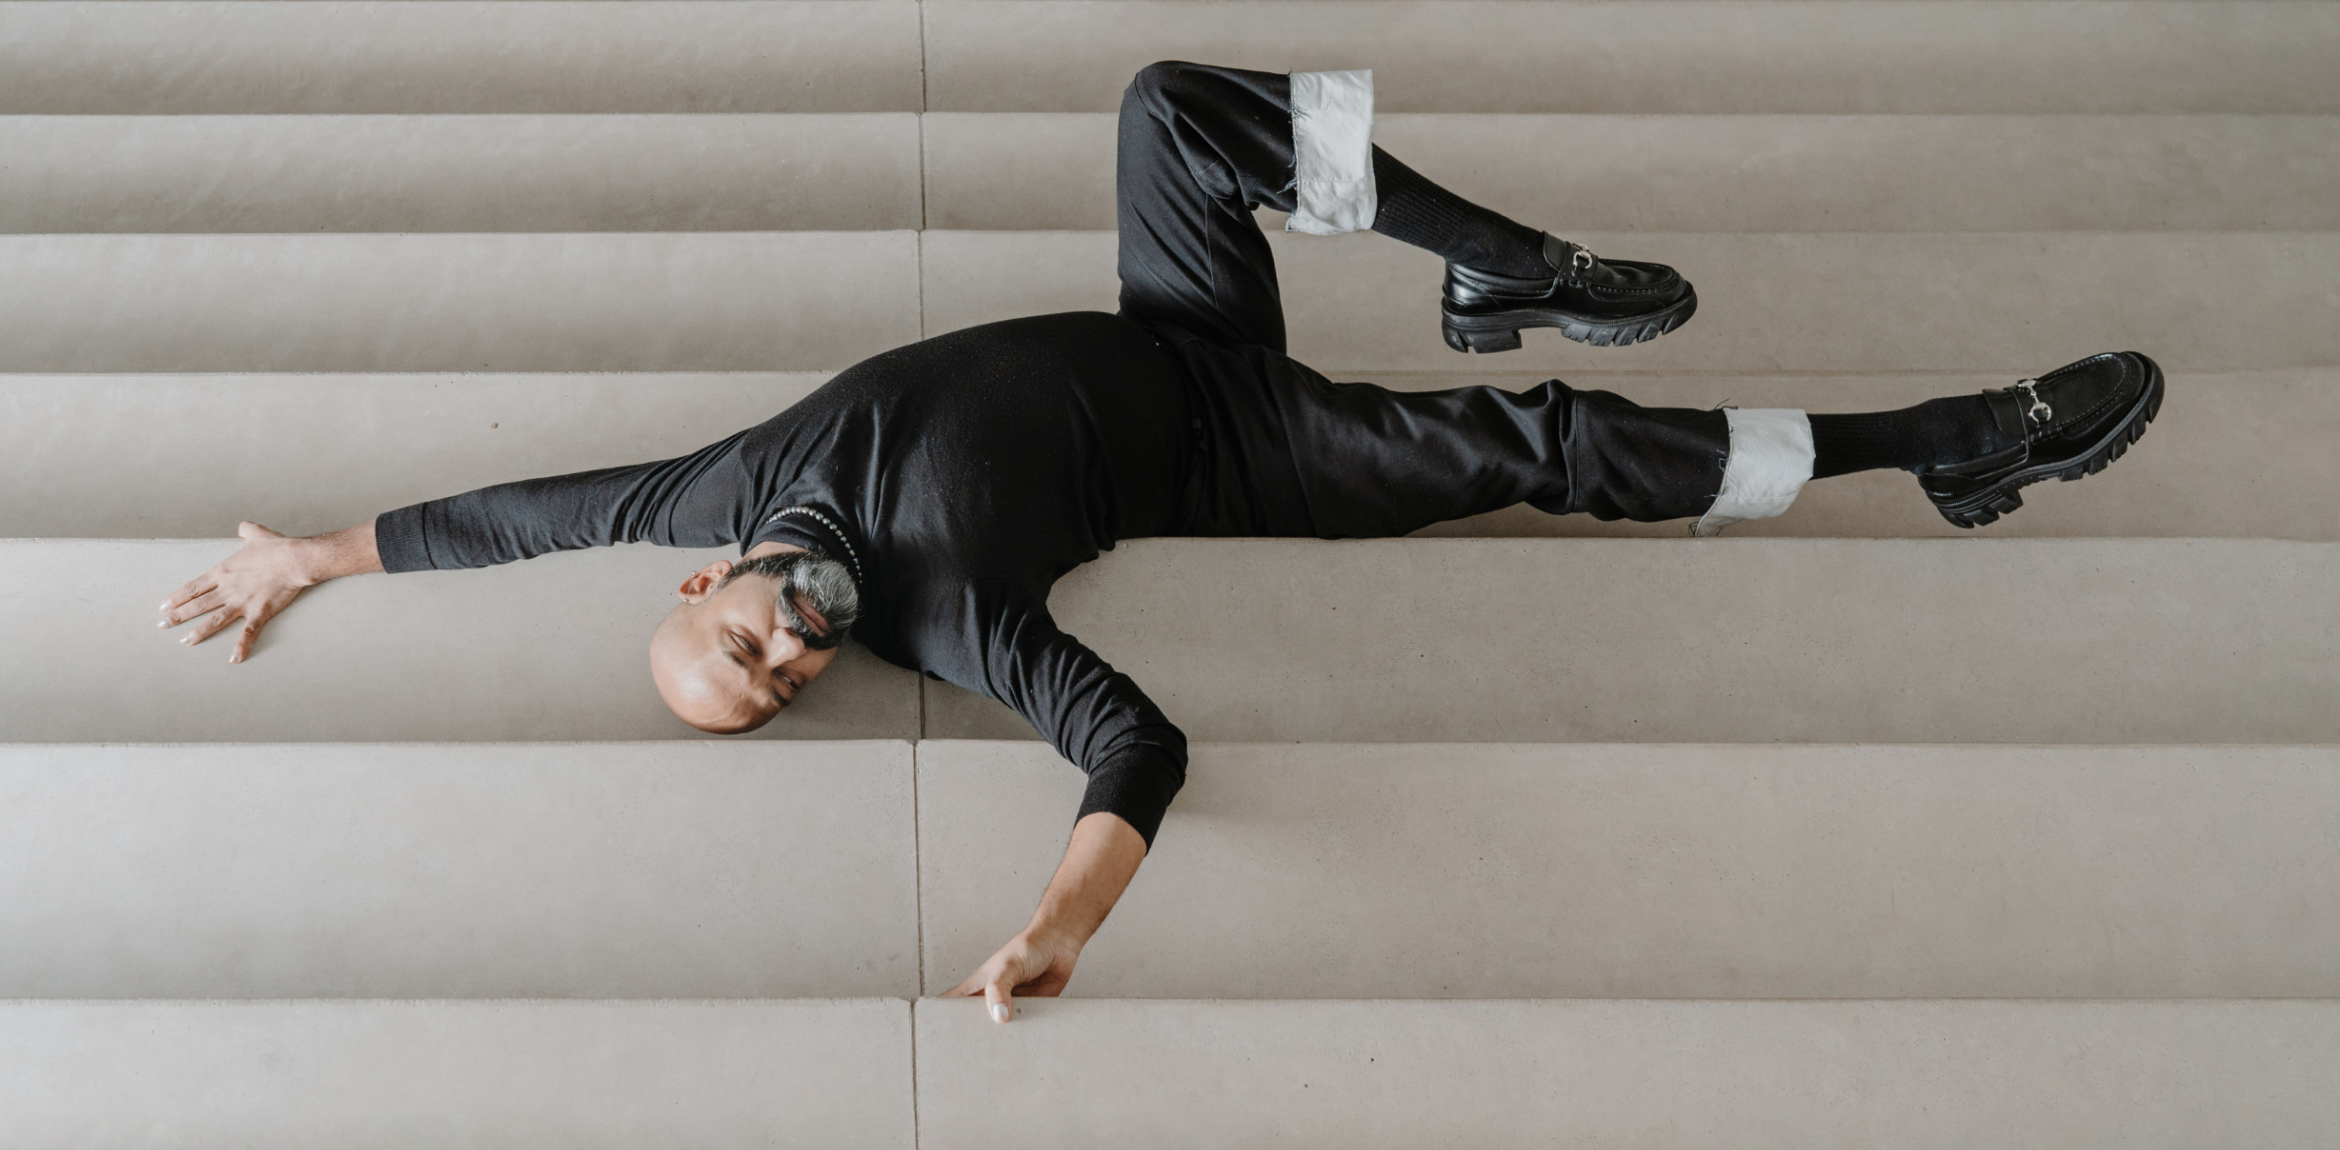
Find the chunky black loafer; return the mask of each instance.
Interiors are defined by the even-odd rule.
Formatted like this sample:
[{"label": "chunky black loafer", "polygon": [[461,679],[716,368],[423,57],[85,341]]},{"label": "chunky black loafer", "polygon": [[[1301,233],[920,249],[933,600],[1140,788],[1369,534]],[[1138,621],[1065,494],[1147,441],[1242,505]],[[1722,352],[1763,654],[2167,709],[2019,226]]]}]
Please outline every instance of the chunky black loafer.
[{"label": "chunky black loafer", "polygon": [[2053,477],[2072,482],[2102,470],[2139,438],[2158,411],[2166,385],[2161,371],[2152,360],[2136,351],[2096,355],[2004,389],[1982,392],[2001,430],[2020,442],[2016,446],[1962,463],[1918,469],[1920,486],[1949,522],[1964,529],[1986,524],[2023,505],[2018,489]]},{"label": "chunky black loafer", "polygon": [[1534,327],[1557,328],[1569,340],[1600,346],[1626,345],[1652,339],[1681,325],[1696,311],[1695,290],[1673,269],[1662,264],[1603,260],[1580,246],[1545,233],[1543,258],[1556,272],[1550,278],[1521,278],[1498,275],[1451,263],[1447,264],[1441,326],[1447,343],[1457,351],[1498,352],[1521,347],[1520,329]]}]

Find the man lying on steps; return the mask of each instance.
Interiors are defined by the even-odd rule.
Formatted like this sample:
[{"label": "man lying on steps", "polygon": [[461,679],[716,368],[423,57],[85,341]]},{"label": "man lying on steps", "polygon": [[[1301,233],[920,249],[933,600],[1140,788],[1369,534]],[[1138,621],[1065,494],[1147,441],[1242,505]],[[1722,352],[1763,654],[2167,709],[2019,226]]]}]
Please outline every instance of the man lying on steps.
[{"label": "man lying on steps", "polygon": [[1271,253],[1250,212],[1263,204],[1291,214],[1290,229],[1321,234],[1371,228],[1447,259],[1442,328],[1456,350],[1505,351],[1531,326],[1602,346],[1656,338],[1692,316],[1693,289],[1669,267],[1609,260],[1455,197],[1372,146],[1369,73],[1279,75],[1170,62],[1146,67],[1123,97],[1118,150],[1120,312],[1040,315],[937,336],[863,361],[769,421],[677,459],[497,486],[395,510],[334,535],[292,539],[246,522],[242,549],[168,598],[163,625],[200,621],[182,642],[197,643],[243,620],[230,661],[243,660],[260,628],[308,586],[345,574],[489,566],[559,550],[637,541],[689,548],[739,543],[743,557],[692,572],[649,643],[653,681],[675,715],[706,732],[751,731],[779,714],[825,669],[849,630],[877,656],[1005,702],[1089,776],[1067,853],[1029,924],[953,991],[987,997],[996,1020],[1012,1018],[1012,995],[1055,995],[1136,870],[1185,774],[1185,739],[1137,685],[1052,623],[1045,601],[1056,579],[1124,539],[1162,535],[1384,537],[1525,502],[1544,511],[1641,520],[1694,519],[1693,534],[1784,511],[1806,480],[1870,468],[1906,468],[1951,522],[1974,527],[2019,506],[2021,486],[2100,471],[2142,433],[2163,395],[2158,368],[2139,353],[2100,354],[2002,389],[1876,414],[1806,416],[1802,411],[1653,409],[1552,381],[1521,394],[1480,387],[1401,395],[1367,383],[1335,384],[1289,357]]}]

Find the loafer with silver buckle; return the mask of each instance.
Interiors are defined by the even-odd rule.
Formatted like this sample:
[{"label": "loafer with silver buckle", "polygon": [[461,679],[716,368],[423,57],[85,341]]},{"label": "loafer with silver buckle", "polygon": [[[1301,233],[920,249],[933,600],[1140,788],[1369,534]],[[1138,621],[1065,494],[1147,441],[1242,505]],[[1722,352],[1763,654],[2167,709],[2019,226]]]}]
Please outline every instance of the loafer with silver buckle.
[{"label": "loafer with silver buckle", "polygon": [[1682,325],[1697,309],[1694,288],[1673,269],[1662,264],[1600,259],[1583,247],[1545,233],[1543,259],[1556,271],[1552,277],[1522,278],[1498,275],[1451,263],[1446,266],[1441,325],[1446,342],[1457,351],[1498,352],[1521,347],[1520,330],[1533,327],[1557,328],[1566,339],[1598,346],[1619,346],[1653,339]]},{"label": "loafer with silver buckle", "polygon": [[2001,430],[2018,444],[1970,461],[1917,470],[1922,489],[1949,522],[1964,529],[1987,524],[2022,505],[2020,488],[2052,477],[2072,482],[2102,470],[2139,439],[2159,409],[2165,389],[2164,375],[2152,359],[2134,351],[2095,355],[2010,387],[1982,392]]}]

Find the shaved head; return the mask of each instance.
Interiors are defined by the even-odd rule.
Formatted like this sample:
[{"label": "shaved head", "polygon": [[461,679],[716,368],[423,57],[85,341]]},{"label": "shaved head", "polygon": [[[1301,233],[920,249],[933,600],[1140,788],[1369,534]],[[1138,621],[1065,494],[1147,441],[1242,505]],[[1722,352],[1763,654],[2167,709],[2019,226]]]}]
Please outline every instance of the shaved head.
[{"label": "shaved head", "polygon": [[797,694],[833,660],[846,630],[858,613],[858,593],[847,570],[818,553],[767,544],[772,550],[736,564],[722,560],[696,572],[678,588],[680,601],[655,630],[650,643],[651,674],[661,697],[678,717],[699,730],[726,735],[757,729],[795,701]]}]

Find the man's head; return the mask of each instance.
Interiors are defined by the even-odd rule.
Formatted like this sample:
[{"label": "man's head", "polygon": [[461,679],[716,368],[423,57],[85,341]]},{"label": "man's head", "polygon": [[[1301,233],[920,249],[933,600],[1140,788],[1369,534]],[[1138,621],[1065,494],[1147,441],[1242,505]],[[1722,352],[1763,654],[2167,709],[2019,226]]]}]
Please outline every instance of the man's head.
[{"label": "man's head", "polygon": [[653,678],[663,699],[677,716],[699,729],[717,733],[738,733],[759,728],[783,708],[828,665],[859,612],[858,594],[848,568],[816,552],[789,548],[736,562],[718,561],[692,574],[677,590],[681,601],[653,633],[650,650]]}]

